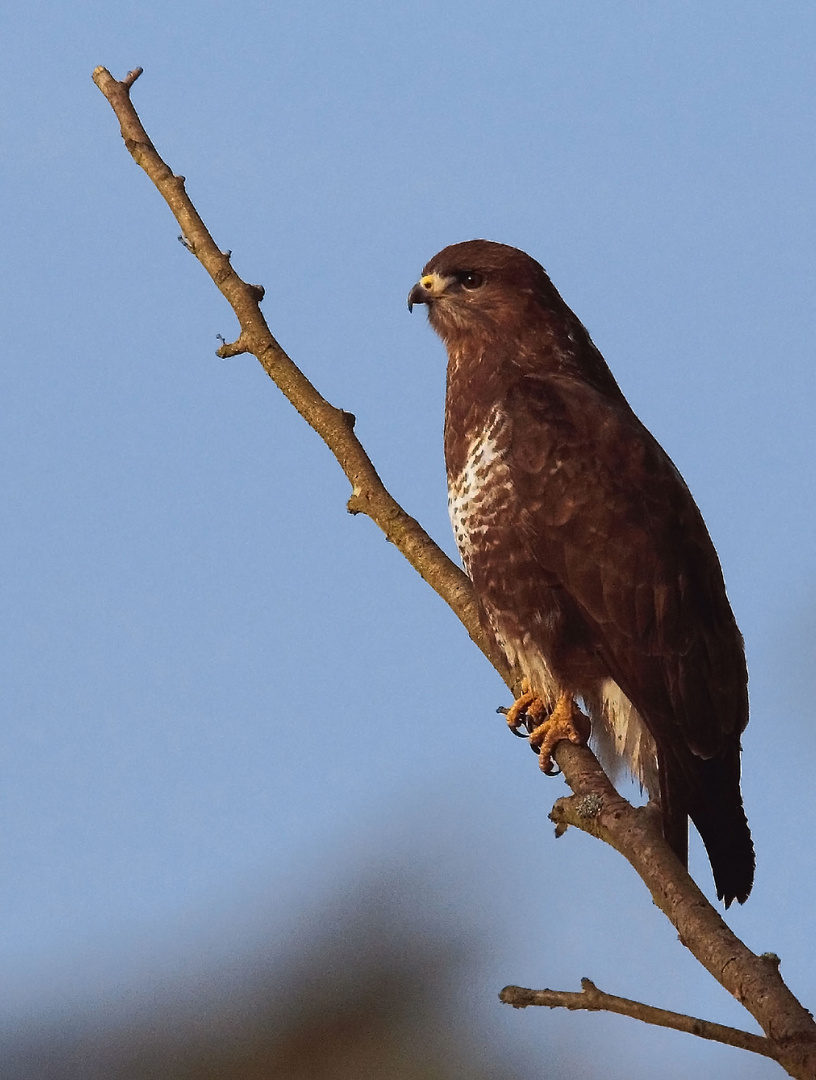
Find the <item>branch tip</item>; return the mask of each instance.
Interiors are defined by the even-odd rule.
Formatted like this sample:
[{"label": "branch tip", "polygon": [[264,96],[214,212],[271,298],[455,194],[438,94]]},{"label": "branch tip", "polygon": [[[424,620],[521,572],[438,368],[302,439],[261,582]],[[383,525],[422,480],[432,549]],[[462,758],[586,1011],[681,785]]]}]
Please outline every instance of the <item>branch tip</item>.
[{"label": "branch tip", "polygon": [[251,351],[249,344],[242,331],[237,340],[231,343],[225,341],[221,334],[215,336],[223,343],[216,351],[216,355],[222,359],[226,359],[241,355]]},{"label": "branch tip", "polygon": [[137,67],[128,72],[122,82],[123,86],[129,89],[141,75],[143,72],[143,67]]},{"label": "branch tip", "polygon": [[366,501],[362,494],[362,490],[357,486],[355,486],[349,499],[347,500],[346,509],[349,514],[353,516],[366,512]]}]

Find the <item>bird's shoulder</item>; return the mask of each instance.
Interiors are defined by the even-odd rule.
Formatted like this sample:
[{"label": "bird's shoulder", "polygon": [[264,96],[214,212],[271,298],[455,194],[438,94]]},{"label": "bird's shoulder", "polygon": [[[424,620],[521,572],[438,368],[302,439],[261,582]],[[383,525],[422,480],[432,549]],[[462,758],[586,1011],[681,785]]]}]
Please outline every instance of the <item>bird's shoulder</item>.
[{"label": "bird's shoulder", "polygon": [[637,593],[650,610],[631,620],[632,634],[665,623],[660,614],[691,607],[707,623],[723,587],[719,562],[699,508],[674,464],[621,396],[613,399],[593,387],[568,377],[523,377],[509,387],[503,410],[506,420],[506,458],[521,510],[519,525],[541,561],[556,569],[564,585],[581,593],[599,619],[622,617],[619,604],[631,608]]},{"label": "bird's shoulder", "polygon": [[613,493],[637,492],[639,499],[667,498],[673,494],[683,503],[688,491],[679,473],[663,449],[637,417],[617,387],[612,392],[570,375],[524,373],[507,382],[500,409],[506,425],[508,454],[518,480],[537,487],[580,483],[588,496],[608,501]]}]

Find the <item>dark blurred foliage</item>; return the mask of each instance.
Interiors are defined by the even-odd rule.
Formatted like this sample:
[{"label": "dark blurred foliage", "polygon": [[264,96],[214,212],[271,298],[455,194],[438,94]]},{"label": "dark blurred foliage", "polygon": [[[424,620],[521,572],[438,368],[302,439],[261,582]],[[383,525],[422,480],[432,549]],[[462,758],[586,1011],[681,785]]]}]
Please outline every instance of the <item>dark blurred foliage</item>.
[{"label": "dark blurred foliage", "polygon": [[509,1046],[487,1045],[488,1037],[472,1014],[464,1020],[468,959],[479,946],[451,920],[449,926],[420,926],[410,916],[410,881],[399,902],[370,890],[332,905],[328,899],[322,915],[310,915],[291,933],[289,958],[265,956],[263,947],[226,972],[210,971],[192,994],[184,985],[161,1001],[137,995],[129,1014],[91,1011],[43,1030],[5,1040],[0,1050],[2,1080],[165,1080],[375,1080],[441,1080],[466,1077],[470,1080],[511,1080],[532,1075]]}]

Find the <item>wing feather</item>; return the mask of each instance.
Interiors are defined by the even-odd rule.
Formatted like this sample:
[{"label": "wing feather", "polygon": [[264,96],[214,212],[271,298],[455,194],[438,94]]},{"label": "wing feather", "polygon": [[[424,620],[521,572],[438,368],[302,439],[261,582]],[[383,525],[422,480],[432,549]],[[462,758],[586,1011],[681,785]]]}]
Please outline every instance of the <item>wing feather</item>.
[{"label": "wing feather", "polygon": [[523,375],[510,388],[503,407],[511,425],[508,460],[523,510],[520,526],[540,568],[551,579],[553,575],[580,610],[612,675],[649,724],[656,739],[675,737],[678,724],[691,750],[704,758],[719,753],[747,723],[746,671],[742,643],[725,591],[719,561],[698,508],[672,462],[622,399],[614,402],[586,383],[561,375]]}]

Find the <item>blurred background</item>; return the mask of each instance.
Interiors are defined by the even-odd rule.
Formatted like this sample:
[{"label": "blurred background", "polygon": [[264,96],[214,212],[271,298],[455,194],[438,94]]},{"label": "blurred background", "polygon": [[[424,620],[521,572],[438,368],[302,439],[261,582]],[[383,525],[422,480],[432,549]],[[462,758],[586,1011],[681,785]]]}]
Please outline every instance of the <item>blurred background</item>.
[{"label": "blurred background", "polygon": [[[4,1077],[602,1077],[777,1077],[773,1063],[618,1017],[505,1008],[496,997],[506,982],[577,990],[584,975],[611,992],[749,1028],[752,1021],[685,953],[631,870],[609,850],[573,830],[556,843],[546,815],[565,785],[539,775],[534,757],[494,713],[508,695],[456,621],[366,518],[346,515],[347,484],[338,467],[250,357],[218,361],[216,335],[236,336],[233,314],[181,243],[169,211],[123,147],[114,115],[89,78],[98,63],[118,76],[145,67],[132,95],[148,131],[243,278],[266,286],[265,313],[277,338],[331,402],[357,414],[357,430],[392,492],[452,555],[441,444],[445,353],[418,310],[410,318],[404,300],[425,261],[447,243],[482,236],[522,247],[541,261],[602,350],[632,404],[685,474],[717,545],[751,665],[752,721],[744,740],[744,794],[759,858],[754,895],[726,918],[752,949],[779,953],[785,978],[806,1004],[816,1005],[816,956],[813,949],[816,581],[813,493],[816,11],[810,3],[731,2],[334,3],[8,0],[2,25],[3,333],[0,402],[2,609],[0,821],[0,1074]],[[696,840],[691,870],[710,896],[711,876]]]}]

